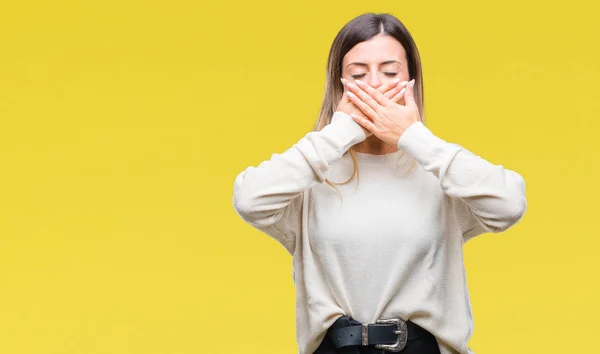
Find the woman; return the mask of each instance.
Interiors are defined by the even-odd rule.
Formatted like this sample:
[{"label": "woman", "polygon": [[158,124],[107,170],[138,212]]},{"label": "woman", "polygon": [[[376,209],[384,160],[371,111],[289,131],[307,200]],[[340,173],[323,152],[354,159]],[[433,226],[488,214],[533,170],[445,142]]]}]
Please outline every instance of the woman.
[{"label": "woman", "polygon": [[414,354],[447,353],[474,354],[467,343],[473,333],[473,321],[462,254],[463,242],[485,232],[502,232],[518,222],[526,210],[525,182],[518,173],[493,164],[456,144],[447,142],[432,133],[424,124],[421,64],[415,43],[405,26],[393,15],[368,13],[357,17],[344,26],[334,40],[329,55],[325,97],[316,127],[286,151],[243,171],[234,180],[233,206],[243,220],[277,240],[293,257],[293,278],[296,289],[297,338],[300,354],[365,353],[400,352]]}]

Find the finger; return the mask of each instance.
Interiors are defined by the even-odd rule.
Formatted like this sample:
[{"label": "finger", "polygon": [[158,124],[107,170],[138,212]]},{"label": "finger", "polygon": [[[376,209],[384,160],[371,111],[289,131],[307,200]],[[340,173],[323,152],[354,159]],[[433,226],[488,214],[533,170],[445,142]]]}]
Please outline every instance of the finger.
[{"label": "finger", "polygon": [[[359,97],[366,103],[371,105],[375,110],[378,105],[384,107],[392,103],[388,98],[387,98],[380,92],[371,86],[359,80],[355,80],[356,85],[368,96],[363,95],[361,92],[356,92]],[[347,86],[351,89],[350,85]],[[376,101],[377,105],[374,104]]]},{"label": "finger", "polygon": [[401,92],[396,93],[396,94],[391,100],[395,102],[398,102],[400,99],[405,93],[406,88],[401,88],[403,89],[399,91]]},{"label": "finger", "polygon": [[352,103],[353,103],[370,119],[377,119],[378,115],[374,109],[359,98],[351,91],[346,91],[346,94]]},{"label": "finger", "polygon": [[413,90],[415,82],[415,79],[412,79],[409,83],[406,88],[405,97],[405,106],[412,105],[416,105],[416,103],[414,99],[414,92]]},{"label": "finger", "polygon": [[[364,103],[368,105],[374,112],[378,112],[382,105],[377,102],[370,94],[365,91],[355,83],[348,82],[346,86],[349,92],[351,92],[356,97]],[[368,85],[362,85],[365,86],[369,86],[369,88],[376,92],[380,95],[383,95],[377,91],[373,88]],[[360,82],[358,79],[354,82]],[[352,96],[349,97],[352,98]]]},{"label": "finger", "polygon": [[342,99],[343,101],[347,101],[348,100],[345,94],[345,93],[347,90],[347,86],[346,86],[348,82],[346,79],[342,78],[340,78],[340,82],[341,80],[343,90],[342,90],[343,95]]},{"label": "finger", "polygon": [[377,90],[383,94],[385,95],[385,93],[399,85],[401,79],[395,79],[391,81],[383,85],[382,85],[375,90]]},{"label": "finger", "polygon": [[390,90],[384,93],[384,96],[393,101],[394,101],[393,97],[397,95],[407,84],[408,82],[406,81],[404,81],[396,85]]},{"label": "finger", "polygon": [[347,91],[347,89],[344,84],[344,89],[343,89],[341,102],[345,103],[349,103],[350,102],[349,98],[346,93]]}]

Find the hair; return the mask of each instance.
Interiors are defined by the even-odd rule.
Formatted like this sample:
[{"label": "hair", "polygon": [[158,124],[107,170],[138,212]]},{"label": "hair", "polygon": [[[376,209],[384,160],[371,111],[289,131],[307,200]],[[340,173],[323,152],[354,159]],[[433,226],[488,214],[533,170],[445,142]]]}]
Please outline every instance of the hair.
[{"label": "hair", "polygon": [[[356,45],[361,42],[366,41],[380,34],[390,35],[400,42],[406,53],[406,59],[408,64],[409,80],[414,79],[415,83],[413,88],[414,98],[420,113],[420,121],[425,124],[423,86],[421,62],[417,47],[411,35],[402,22],[393,15],[386,13],[365,13],[349,21],[337,34],[331,46],[328,58],[324,97],[318,118],[313,131],[319,131],[330,123],[336,108],[343,96],[344,87],[341,82],[342,68],[342,61],[345,55]],[[334,184],[341,185],[349,183],[356,174],[358,186],[359,177],[358,162],[354,145],[348,150],[353,162],[353,173],[347,181],[338,183],[325,179],[325,182],[331,186],[339,193]],[[416,162],[411,157],[412,163],[409,173]],[[404,151],[398,160],[397,165],[404,154]]]}]

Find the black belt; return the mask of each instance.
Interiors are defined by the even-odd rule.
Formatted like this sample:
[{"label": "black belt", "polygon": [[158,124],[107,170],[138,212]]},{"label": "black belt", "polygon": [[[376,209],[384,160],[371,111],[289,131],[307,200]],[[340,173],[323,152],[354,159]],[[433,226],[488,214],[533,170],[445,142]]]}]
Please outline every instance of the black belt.
[{"label": "black belt", "polygon": [[382,319],[375,321],[377,323],[363,324],[348,316],[340,316],[334,323],[327,332],[327,336],[337,349],[352,346],[366,346],[371,345],[378,349],[383,349],[388,351],[397,352],[403,349],[407,341],[419,338],[422,334],[431,335],[428,331],[416,324],[410,321],[405,321],[399,318],[391,319]]}]

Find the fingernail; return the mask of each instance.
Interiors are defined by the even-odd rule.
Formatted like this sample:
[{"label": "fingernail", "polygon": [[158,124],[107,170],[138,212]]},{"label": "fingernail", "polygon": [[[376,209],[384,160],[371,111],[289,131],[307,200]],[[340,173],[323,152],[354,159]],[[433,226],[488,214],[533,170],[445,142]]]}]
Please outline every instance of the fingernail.
[{"label": "fingernail", "polygon": [[363,85],[363,82],[359,80],[355,80],[355,83],[360,86]]},{"label": "fingernail", "polygon": [[403,88],[399,93],[400,95],[403,94],[406,88]]},{"label": "fingernail", "polygon": [[411,89],[413,88],[415,83],[415,79],[412,79],[409,83]]},{"label": "fingernail", "polygon": [[402,80],[399,78],[395,79],[391,82],[394,84],[396,84],[400,82]]},{"label": "fingernail", "polygon": [[346,85],[347,84],[347,80],[343,78],[340,78],[341,81],[343,85]]}]

